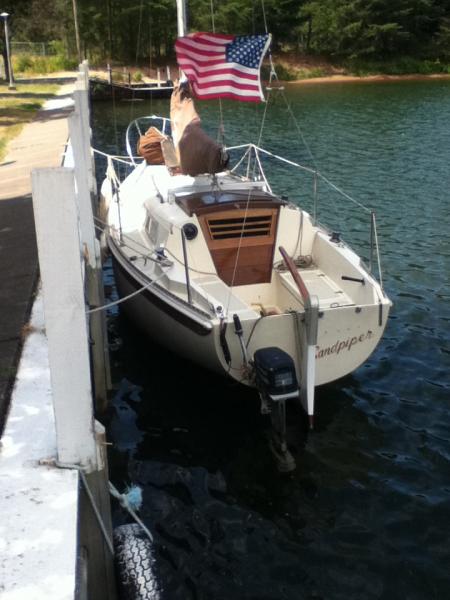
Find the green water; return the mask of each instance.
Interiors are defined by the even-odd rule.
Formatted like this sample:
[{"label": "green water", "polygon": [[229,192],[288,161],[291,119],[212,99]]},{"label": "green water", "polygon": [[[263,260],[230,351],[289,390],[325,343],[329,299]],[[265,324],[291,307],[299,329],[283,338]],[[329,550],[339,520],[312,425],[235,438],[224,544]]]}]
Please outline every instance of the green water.
[{"label": "green water", "polygon": [[[314,164],[280,96],[269,108],[261,146],[318,169],[346,192],[377,212],[385,289],[395,304],[383,340],[371,359],[351,376],[317,390],[317,431],[300,441],[301,428],[291,425],[298,468],[292,476],[279,476],[272,467],[264,438],[265,425],[249,392],[211,377],[144,341],[123,317],[111,314],[111,332],[116,341],[115,376],[120,383],[110,432],[117,485],[133,480],[144,487],[145,517],[157,533],[163,574],[170,598],[258,599],[339,598],[426,599],[450,596],[449,562],[450,482],[450,83],[445,81],[405,82],[289,86],[285,93],[314,158]],[[319,217],[367,254],[368,215],[319,185]],[[119,136],[132,115],[167,113],[167,102],[138,103],[110,106],[94,105],[94,131],[98,147],[115,151],[115,124]],[[226,144],[258,142],[263,107],[223,102]],[[311,209],[312,188],[310,175],[295,179],[283,169],[273,169],[271,177],[275,190]],[[215,135],[219,110],[217,102],[198,105],[206,127]]]}]

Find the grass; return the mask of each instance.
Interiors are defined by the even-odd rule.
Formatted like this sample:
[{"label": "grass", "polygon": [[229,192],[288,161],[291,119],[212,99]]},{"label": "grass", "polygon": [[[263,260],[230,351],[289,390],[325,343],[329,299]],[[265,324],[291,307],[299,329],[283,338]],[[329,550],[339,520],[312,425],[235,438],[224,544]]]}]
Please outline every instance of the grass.
[{"label": "grass", "polygon": [[0,162],[6,157],[8,143],[19,134],[24,125],[33,120],[36,113],[46,100],[54,94],[59,86],[54,84],[25,84],[17,85],[17,90],[9,90],[7,84],[0,82]]},{"label": "grass", "polygon": [[51,56],[36,56],[25,54],[13,57],[13,70],[15,73],[28,74],[35,74],[40,75],[62,71],[69,71],[75,69],[78,63],[76,59],[69,58],[63,55],[59,54]]}]

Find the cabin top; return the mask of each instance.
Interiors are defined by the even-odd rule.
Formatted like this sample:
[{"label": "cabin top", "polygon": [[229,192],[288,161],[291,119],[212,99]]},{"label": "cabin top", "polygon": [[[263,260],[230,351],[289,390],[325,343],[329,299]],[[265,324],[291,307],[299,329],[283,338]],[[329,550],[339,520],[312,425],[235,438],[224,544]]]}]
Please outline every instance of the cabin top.
[{"label": "cabin top", "polygon": [[233,209],[245,209],[248,202],[252,209],[271,208],[276,208],[286,205],[286,201],[270,194],[259,189],[239,190],[226,191],[220,190],[200,192],[175,197],[176,202],[189,217],[196,213],[196,216]]}]

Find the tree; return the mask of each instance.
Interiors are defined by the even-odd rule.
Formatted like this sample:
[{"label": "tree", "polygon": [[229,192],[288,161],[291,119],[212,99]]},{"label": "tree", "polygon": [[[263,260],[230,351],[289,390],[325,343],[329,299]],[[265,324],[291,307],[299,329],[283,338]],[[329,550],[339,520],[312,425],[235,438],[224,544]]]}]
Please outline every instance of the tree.
[{"label": "tree", "polygon": [[340,57],[358,58],[363,57],[370,58],[387,59],[399,54],[419,54],[427,45],[439,26],[440,11],[438,5],[438,0],[311,0],[301,8],[301,15],[311,23],[311,50]]}]

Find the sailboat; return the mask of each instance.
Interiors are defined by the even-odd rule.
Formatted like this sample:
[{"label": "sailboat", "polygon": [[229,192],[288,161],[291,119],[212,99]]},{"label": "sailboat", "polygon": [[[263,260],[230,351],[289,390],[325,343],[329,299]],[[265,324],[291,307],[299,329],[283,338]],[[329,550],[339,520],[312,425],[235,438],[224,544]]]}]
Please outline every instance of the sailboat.
[{"label": "sailboat", "polygon": [[[261,411],[271,415],[273,425],[272,448],[280,469],[288,472],[296,466],[286,442],[286,402],[300,401],[313,425],[315,409],[314,387],[336,380],[357,369],[372,354],[384,333],[391,302],[370,267],[334,232],[330,232],[298,203],[294,204],[273,193],[260,158],[274,154],[251,143],[238,148],[243,154],[233,166],[227,162],[232,149],[220,147],[202,131],[193,97],[203,91],[197,80],[191,78],[176,86],[171,102],[171,118],[152,116],[134,121],[127,129],[127,145],[132,172],[120,183],[110,163],[102,191],[107,209],[107,242],[112,258],[118,292],[124,300],[123,307],[145,333],[164,346],[199,365],[254,388],[261,398]],[[196,46],[204,44],[206,38],[184,36],[184,5],[178,0],[181,47],[189,40]],[[375,216],[371,217],[371,254],[378,253]],[[139,133],[142,158],[137,161],[131,139],[133,130]],[[276,156],[283,164],[303,168],[292,161]],[[267,39],[257,41],[263,54],[267,48]],[[313,181],[322,175],[316,170],[310,169]],[[222,44],[229,44],[231,36],[221,36]],[[192,74],[189,61],[180,66]]]}]

